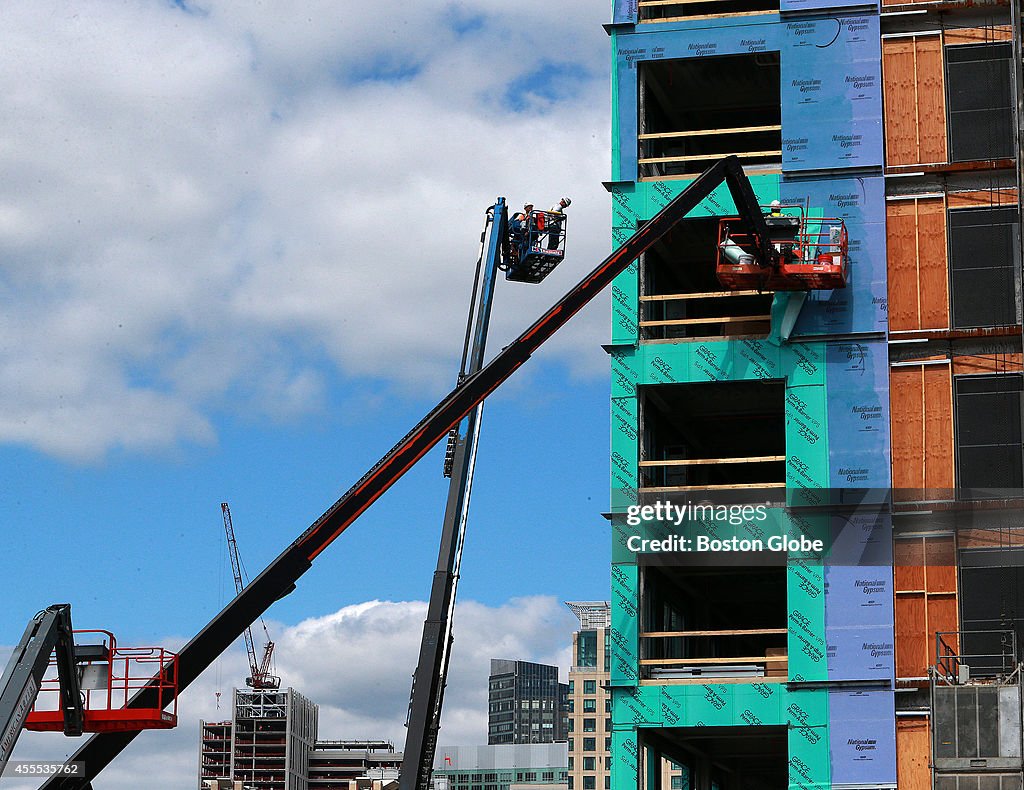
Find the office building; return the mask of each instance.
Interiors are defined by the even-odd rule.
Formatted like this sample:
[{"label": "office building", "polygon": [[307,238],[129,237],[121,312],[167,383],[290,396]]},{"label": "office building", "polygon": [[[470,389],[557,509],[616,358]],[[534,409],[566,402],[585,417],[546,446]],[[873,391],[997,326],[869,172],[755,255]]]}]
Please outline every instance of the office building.
[{"label": "office building", "polygon": [[539,744],[566,741],[565,729],[568,686],[558,682],[558,667],[523,661],[492,659],[488,684],[488,744]]}]

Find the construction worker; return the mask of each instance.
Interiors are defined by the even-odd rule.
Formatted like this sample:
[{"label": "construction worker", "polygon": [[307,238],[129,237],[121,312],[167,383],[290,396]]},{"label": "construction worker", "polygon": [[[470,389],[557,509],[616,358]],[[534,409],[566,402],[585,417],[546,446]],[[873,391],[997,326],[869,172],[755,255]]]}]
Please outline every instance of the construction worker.
[{"label": "construction worker", "polygon": [[570,197],[562,197],[559,202],[549,209],[548,214],[551,215],[548,219],[550,223],[547,239],[547,249],[558,249],[563,221],[560,215],[564,215],[564,211],[571,203]]},{"label": "construction worker", "polygon": [[509,223],[511,239],[513,247],[516,251],[518,262],[523,261],[529,248],[530,224],[531,215],[535,204],[525,203],[522,212],[515,213]]}]

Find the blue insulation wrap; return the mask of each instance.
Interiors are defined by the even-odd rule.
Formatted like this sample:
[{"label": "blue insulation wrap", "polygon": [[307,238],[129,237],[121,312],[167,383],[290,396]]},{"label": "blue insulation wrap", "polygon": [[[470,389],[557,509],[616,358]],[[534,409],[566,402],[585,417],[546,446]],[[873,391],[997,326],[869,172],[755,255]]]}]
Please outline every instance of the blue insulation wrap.
[{"label": "blue insulation wrap", "polygon": [[612,20],[613,24],[623,24],[636,23],[638,20],[638,0],[613,0],[613,11]]},{"label": "blue insulation wrap", "polygon": [[[816,11],[832,10],[855,7],[861,12],[866,5],[872,6],[868,3],[856,2],[856,0],[781,0],[780,8],[783,12]],[[873,10],[878,11],[879,5],[876,1],[873,5]]]},{"label": "blue insulation wrap", "polygon": [[832,547],[824,569],[825,585],[825,630],[827,646],[828,679],[834,681],[892,681],[894,674],[894,607],[891,518],[886,512],[875,511],[832,515]]},{"label": "blue insulation wrap", "polygon": [[829,447],[829,486],[838,489],[889,488],[891,477],[890,462],[888,363],[888,349],[884,339],[832,342],[827,344],[826,361],[828,395],[827,416],[830,436],[842,437],[842,441],[834,442]]},{"label": "blue insulation wrap", "polygon": [[810,291],[803,305],[792,334],[793,338],[874,332],[883,333],[887,328],[887,292],[884,183],[882,177],[851,177],[800,179],[784,177],[779,197],[783,205],[800,205],[809,216],[835,217],[844,220],[849,239],[848,276],[846,288],[825,291]]},{"label": "blue insulation wrap", "polygon": [[781,75],[783,171],[882,166],[882,97],[879,16],[864,15],[787,21],[782,26]]},{"label": "blue insulation wrap", "polygon": [[829,720],[831,771],[832,786],[863,787],[894,787],[896,783],[895,717],[893,692],[885,690],[859,691],[831,690],[829,694]]},{"label": "blue insulation wrap", "polygon": [[625,34],[616,35],[614,74],[618,106],[615,110],[620,144],[618,172],[612,175],[613,180],[628,181],[637,179],[637,146],[629,142],[637,139],[638,93],[637,62],[664,59],[704,57],[779,50],[780,30],[777,14],[751,18],[757,21],[752,24]]}]

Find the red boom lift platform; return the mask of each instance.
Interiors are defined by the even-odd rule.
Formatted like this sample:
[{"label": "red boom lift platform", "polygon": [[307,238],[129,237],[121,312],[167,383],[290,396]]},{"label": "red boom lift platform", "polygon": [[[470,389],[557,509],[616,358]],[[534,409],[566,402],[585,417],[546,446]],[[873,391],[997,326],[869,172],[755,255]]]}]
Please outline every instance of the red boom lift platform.
[{"label": "red boom lift platform", "polygon": [[763,290],[786,291],[827,290],[845,287],[847,282],[848,236],[844,221],[838,218],[824,217],[806,217],[799,206],[764,207],[763,228],[767,244],[761,241],[757,232],[742,232],[743,220],[739,217],[728,217],[720,219],[716,266],[716,274],[723,287],[732,290]]},{"label": "red boom lift platform", "polygon": [[[119,647],[113,634],[107,631],[74,630],[75,637],[85,636],[94,642],[99,635],[99,644],[75,644],[75,660],[78,666],[83,704],[83,731],[94,733],[174,728],[177,723],[177,696],[178,686],[177,655],[161,647]],[[40,682],[35,704],[25,719],[24,729],[40,731],[64,731],[64,712],[61,706],[61,691],[57,662],[55,658],[50,661],[47,673]],[[154,705],[146,707],[127,707],[128,700],[137,692],[147,686],[156,692]]]}]

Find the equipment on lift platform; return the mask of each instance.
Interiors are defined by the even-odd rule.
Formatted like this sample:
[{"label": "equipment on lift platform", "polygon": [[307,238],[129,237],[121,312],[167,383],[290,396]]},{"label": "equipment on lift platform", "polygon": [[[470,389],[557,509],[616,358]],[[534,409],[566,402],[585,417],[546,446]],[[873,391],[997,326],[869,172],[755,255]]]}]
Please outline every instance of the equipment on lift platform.
[{"label": "equipment on lift platform", "polygon": [[[731,290],[747,290],[751,289],[776,291],[827,290],[845,287],[847,278],[848,238],[844,221],[838,218],[820,217],[805,217],[801,206],[761,207],[766,213],[751,221],[750,211],[745,217],[728,217],[720,219],[716,267],[716,274],[722,286]],[[739,230],[744,224],[753,228],[745,233]]]}]

